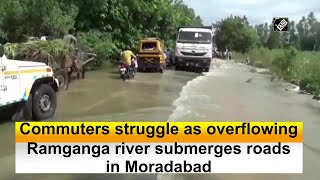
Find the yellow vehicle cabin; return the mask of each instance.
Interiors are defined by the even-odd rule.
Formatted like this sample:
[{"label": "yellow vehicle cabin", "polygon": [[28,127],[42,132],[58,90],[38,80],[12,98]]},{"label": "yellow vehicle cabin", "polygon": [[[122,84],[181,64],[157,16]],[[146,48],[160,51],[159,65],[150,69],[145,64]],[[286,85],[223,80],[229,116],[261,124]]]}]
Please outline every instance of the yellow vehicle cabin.
[{"label": "yellow vehicle cabin", "polygon": [[159,71],[162,73],[166,65],[166,57],[164,51],[164,45],[159,38],[147,38],[145,39],[140,40],[139,46],[138,59],[138,69],[141,71],[150,70],[154,70]]}]

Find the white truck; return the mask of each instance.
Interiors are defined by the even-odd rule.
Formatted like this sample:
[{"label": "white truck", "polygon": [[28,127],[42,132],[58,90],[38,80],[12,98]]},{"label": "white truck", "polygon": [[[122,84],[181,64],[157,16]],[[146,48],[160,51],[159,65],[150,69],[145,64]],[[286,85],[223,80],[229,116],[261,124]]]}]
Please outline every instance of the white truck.
[{"label": "white truck", "polygon": [[208,72],[210,68],[212,58],[214,34],[213,27],[211,26],[203,26],[201,27],[179,27],[176,38],[175,60],[176,70],[187,70],[198,71],[202,72],[203,71]]},{"label": "white truck", "polygon": [[57,104],[57,98],[56,93],[59,88],[59,84],[58,80],[54,78],[52,69],[44,63],[25,61],[21,61],[8,59],[4,54],[4,47],[0,44],[0,117],[7,117],[6,115],[11,112],[9,109],[13,109],[14,111],[12,116],[12,120],[43,120],[54,116]]}]

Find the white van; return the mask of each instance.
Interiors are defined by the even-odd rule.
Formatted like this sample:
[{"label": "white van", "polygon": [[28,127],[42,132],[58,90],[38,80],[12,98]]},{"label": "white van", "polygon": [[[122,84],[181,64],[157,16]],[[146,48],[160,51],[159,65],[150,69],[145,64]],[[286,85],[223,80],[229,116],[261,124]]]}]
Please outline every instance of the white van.
[{"label": "white van", "polygon": [[4,115],[1,113],[6,113],[5,109],[9,107],[15,107],[16,112],[12,118],[14,120],[43,120],[54,116],[57,104],[57,98],[56,94],[59,85],[58,80],[54,78],[52,69],[44,63],[25,61],[21,61],[8,59],[4,54],[4,47],[0,44],[0,115]]}]

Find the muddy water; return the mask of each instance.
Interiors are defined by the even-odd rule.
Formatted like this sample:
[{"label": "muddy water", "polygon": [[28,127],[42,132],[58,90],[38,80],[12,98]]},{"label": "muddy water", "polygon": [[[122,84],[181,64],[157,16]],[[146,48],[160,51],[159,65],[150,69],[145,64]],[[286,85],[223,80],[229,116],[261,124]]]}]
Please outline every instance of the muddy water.
[{"label": "muddy water", "polygon": [[168,118],[172,111],[172,104],[174,99],[178,98],[179,93],[186,82],[197,76],[197,74],[183,72],[167,71],[162,75],[159,73],[138,74],[135,79],[125,82],[121,81],[117,72],[103,71],[97,71],[89,74],[87,79],[80,81],[75,81],[71,86],[71,90],[64,92],[59,95],[59,104],[57,112],[58,112],[54,119],[59,121],[80,120],[89,120],[98,119],[107,121],[111,120],[115,121],[126,120],[163,121]]},{"label": "muddy water", "polygon": [[[156,73],[139,73],[134,80],[123,82],[115,68],[108,70],[101,70],[88,73],[87,78],[83,80],[76,80],[71,83],[68,91],[59,92],[58,97],[58,105],[55,117],[47,121],[167,121],[170,115],[174,111],[173,101],[178,98],[182,87],[189,81],[195,78],[199,74],[184,72],[176,72],[172,70],[165,71],[164,74]],[[104,175],[100,176],[82,175],[14,175],[15,170],[14,167],[14,123],[5,120],[0,126],[0,140],[1,144],[0,153],[0,166],[5,168],[0,168],[0,179],[17,179],[15,178],[30,180],[39,179],[81,179],[85,180],[90,179],[108,179],[112,180],[141,179],[156,179],[157,175],[147,176],[125,176]]]},{"label": "muddy water", "polygon": [[[207,179],[220,180],[303,180],[307,179],[317,180],[320,176],[320,143],[317,139],[320,135],[320,103],[312,100],[310,96],[306,95],[298,95],[284,90],[290,86],[288,83],[270,82],[271,76],[249,72],[248,68],[242,67],[232,62],[219,62],[218,68],[204,76],[198,77],[187,83],[182,90],[180,97],[174,101],[175,109],[173,114],[168,118],[172,121],[193,121],[196,119],[200,121],[304,121],[304,173],[301,175],[275,175],[271,174],[267,175],[263,174],[257,175],[249,174],[223,175],[225,174],[211,175],[166,175],[160,176],[159,180],[180,180],[199,179],[203,180]],[[251,79],[249,83],[247,81]]]},{"label": "muddy water", "polygon": [[[182,175],[167,175],[163,176],[151,175],[63,175],[14,175],[14,143],[13,124],[8,122],[0,125],[0,138],[1,142],[0,155],[0,166],[5,168],[0,168],[0,179],[60,179],[69,180],[78,179],[82,180],[93,179],[116,180],[137,179],[141,180],[145,179],[172,180],[240,180],[267,180],[271,179],[278,180],[317,180],[320,176],[319,170],[320,166],[320,144],[317,138],[320,134],[319,127],[320,123],[320,103],[311,100],[311,96],[299,95],[284,90],[287,85],[271,82],[269,76],[252,73],[246,68],[232,62],[218,61],[215,68],[205,75],[199,76],[193,73],[168,71],[163,75],[157,73],[139,74],[135,80],[127,82],[120,81],[118,74],[108,71],[99,71],[88,73],[88,79],[73,82],[69,91],[59,93],[59,103],[57,113],[53,120],[60,121],[164,121],[192,121],[196,120],[200,121],[304,121],[304,139],[305,143],[304,150],[304,174],[300,175]],[[245,82],[253,77],[250,83]]]}]

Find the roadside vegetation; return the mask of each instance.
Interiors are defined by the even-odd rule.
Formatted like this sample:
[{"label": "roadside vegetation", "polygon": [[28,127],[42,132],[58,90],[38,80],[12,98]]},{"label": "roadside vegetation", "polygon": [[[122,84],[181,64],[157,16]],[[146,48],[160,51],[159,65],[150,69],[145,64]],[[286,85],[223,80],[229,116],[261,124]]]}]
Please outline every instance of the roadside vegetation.
[{"label": "roadside vegetation", "polygon": [[[60,54],[68,55],[75,50],[67,48],[58,41],[49,42],[42,42],[36,45],[29,45],[23,48],[18,44],[26,41],[26,37],[37,37],[46,36],[50,39],[60,39],[67,33],[69,28],[75,28],[78,41],[78,48],[84,51],[97,53],[98,67],[107,62],[112,63],[116,62],[120,51],[126,46],[136,47],[139,39],[147,37],[160,37],[168,48],[173,49],[176,31],[179,26],[202,25],[202,19],[195,14],[193,9],[184,4],[182,0],[80,0],[30,0],[26,1],[16,0],[7,0],[0,3],[0,44],[6,44],[6,54],[11,57],[24,58],[29,55],[34,59],[44,56],[50,64],[58,63]],[[213,24],[216,29],[216,43],[219,51],[223,51],[227,48],[233,52],[233,58],[241,61],[249,58],[249,65],[266,68],[287,80],[295,82],[303,89],[318,95],[320,91],[320,23],[311,12],[297,23],[293,21],[289,22],[289,32],[273,32],[273,22],[252,26],[245,17],[231,16]]]},{"label": "roadside vegetation", "polygon": [[219,50],[225,50],[226,47],[233,52],[232,58],[241,61],[249,59],[249,65],[261,68],[268,68],[279,77],[292,82],[300,86],[301,89],[316,95],[320,95],[320,22],[315,18],[314,13],[310,12],[306,17],[302,17],[298,23],[291,21],[287,32],[274,32],[272,22],[253,26],[250,25],[246,17],[230,17],[215,24],[218,30],[217,33],[217,43]]},{"label": "roadside vegetation", "polygon": [[[175,33],[178,26],[183,25],[201,25],[202,21],[200,17],[196,16],[193,10],[187,6],[180,0],[151,0],[147,1],[143,0],[30,0],[26,1],[16,0],[8,0],[2,2],[0,6],[0,42],[3,44],[8,43],[18,43],[25,42],[26,37],[34,37],[49,36],[50,39],[56,39],[61,38],[67,33],[69,28],[75,28],[80,50],[96,52],[99,64],[106,62],[114,62],[123,48],[128,45],[135,48],[139,39],[152,36],[161,38],[169,48],[173,48]],[[57,50],[61,48],[60,43],[52,43],[46,47],[54,44],[57,45]],[[42,44],[38,46],[46,46]],[[52,52],[49,48],[48,52]]]}]

